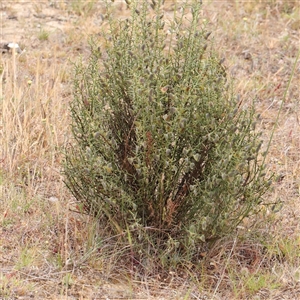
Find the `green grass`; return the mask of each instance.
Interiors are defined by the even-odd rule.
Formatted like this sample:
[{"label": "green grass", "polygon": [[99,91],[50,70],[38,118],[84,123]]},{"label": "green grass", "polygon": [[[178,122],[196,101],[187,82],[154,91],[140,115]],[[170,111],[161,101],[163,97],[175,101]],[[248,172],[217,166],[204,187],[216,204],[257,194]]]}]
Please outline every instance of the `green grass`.
[{"label": "green grass", "polygon": [[38,39],[41,41],[47,41],[49,38],[50,33],[44,29],[41,29],[38,35]]}]

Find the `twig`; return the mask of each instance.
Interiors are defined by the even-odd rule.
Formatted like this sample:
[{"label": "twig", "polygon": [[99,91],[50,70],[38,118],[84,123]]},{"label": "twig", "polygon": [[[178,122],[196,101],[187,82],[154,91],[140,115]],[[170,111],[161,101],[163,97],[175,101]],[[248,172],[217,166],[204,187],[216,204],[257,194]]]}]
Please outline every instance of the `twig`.
[{"label": "twig", "polygon": [[214,297],[215,297],[219,287],[224,277],[225,272],[228,265],[234,249],[236,245],[237,239],[237,237],[235,237],[234,242],[229,255],[227,259],[226,263],[223,269],[221,276],[218,281],[217,285],[212,296],[212,299],[214,299]]}]

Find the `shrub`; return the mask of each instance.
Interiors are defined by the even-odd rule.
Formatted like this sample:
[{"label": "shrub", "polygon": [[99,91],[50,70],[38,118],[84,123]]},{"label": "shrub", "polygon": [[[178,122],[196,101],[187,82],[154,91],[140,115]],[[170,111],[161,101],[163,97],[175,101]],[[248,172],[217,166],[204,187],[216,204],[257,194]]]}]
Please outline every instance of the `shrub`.
[{"label": "shrub", "polygon": [[74,140],[73,146],[66,150],[65,181],[84,211],[95,216],[109,227],[107,235],[123,235],[134,249],[137,262],[145,255],[153,255],[163,264],[172,252],[173,262],[182,258],[191,260],[198,250],[197,245],[212,241],[232,232],[245,217],[256,213],[263,203],[263,196],[270,185],[270,179],[265,176],[260,134],[255,128],[256,117],[253,106],[245,109],[234,95],[224,67],[216,54],[209,48],[209,34],[201,25],[200,4],[186,2],[180,11],[175,9],[173,19],[164,15],[162,1],[148,3],[144,1],[136,1],[131,4],[131,16],[127,19],[118,21],[109,16],[109,30],[105,35],[105,43],[99,48],[95,42],[91,44],[91,56],[87,65],[77,64],[74,85],[74,100],[71,105],[72,129]]}]

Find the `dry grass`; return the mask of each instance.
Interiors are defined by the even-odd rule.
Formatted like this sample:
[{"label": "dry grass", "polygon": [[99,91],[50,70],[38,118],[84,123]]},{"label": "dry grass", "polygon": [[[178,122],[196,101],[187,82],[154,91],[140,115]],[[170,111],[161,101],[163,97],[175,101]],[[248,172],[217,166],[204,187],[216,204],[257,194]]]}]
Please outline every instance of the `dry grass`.
[{"label": "dry grass", "polygon": [[[282,201],[282,208],[275,215],[266,210],[261,215],[261,221],[253,228],[247,228],[247,220],[239,230],[239,234],[220,242],[209,252],[203,254],[202,271],[191,272],[189,277],[171,273],[167,278],[155,277],[147,278],[142,282],[129,276],[128,281],[118,280],[116,263],[122,256],[122,249],[105,249],[95,222],[87,217],[73,212],[74,201],[64,186],[61,174],[62,150],[70,139],[68,105],[72,98],[72,80],[73,64],[81,55],[84,59],[89,55],[88,38],[90,34],[98,34],[105,22],[101,19],[105,11],[99,2],[83,1],[58,2],[22,1],[1,2],[1,37],[3,41],[16,42],[26,51],[21,54],[7,53],[0,55],[1,84],[0,89],[0,143],[1,147],[0,160],[0,298],[36,299],[98,299],[102,298],[147,299],[297,299],[300,292],[300,211],[298,203],[300,198],[300,138],[299,91],[300,64],[298,59],[294,76],[290,77],[299,49],[300,9],[298,1],[208,1],[203,6],[203,18],[213,33],[214,43],[221,55],[225,57],[228,71],[233,77],[242,100],[256,99],[257,110],[261,113],[261,125],[265,130],[265,140],[269,139],[281,105],[282,109],[275,131],[268,162],[268,168],[282,175],[268,196],[272,199]],[[116,14],[124,16],[127,12],[125,3],[116,2]],[[169,8],[174,3],[166,0],[166,4]],[[291,83],[284,99],[290,78]]]}]

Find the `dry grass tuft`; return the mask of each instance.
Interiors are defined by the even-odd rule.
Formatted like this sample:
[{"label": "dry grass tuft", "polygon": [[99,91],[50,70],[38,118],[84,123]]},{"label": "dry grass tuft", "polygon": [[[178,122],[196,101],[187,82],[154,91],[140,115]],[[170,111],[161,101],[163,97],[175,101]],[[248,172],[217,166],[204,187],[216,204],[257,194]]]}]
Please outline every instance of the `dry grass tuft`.
[{"label": "dry grass tuft", "polygon": [[[292,68],[299,51],[300,7],[297,1],[265,1],[240,2],[228,0],[220,2],[211,1],[203,5],[203,20],[212,31],[214,43],[226,60],[229,74],[234,78],[238,92],[245,103],[250,99],[255,99],[257,108],[261,115],[261,127],[265,129],[265,139],[267,143],[274,125],[276,125],[267,168],[281,175],[268,197],[282,200],[282,207],[275,207],[276,214],[266,210],[261,213],[261,222],[250,229],[246,221],[232,238],[221,241],[209,252],[203,254],[203,259],[199,266],[188,266],[182,274],[168,274],[167,278],[158,274],[143,278],[133,278],[130,274],[124,279],[127,270],[118,273],[116,262],[122,259],[123,248],[106,249],[97,224],[87,216],[75,213],[76,205],[64,186],[60,172],[63,149],[70,139],[68,105],[72,98],[72,81],[73,63],[81,56],[85,59],[89,53],[88,34],[99,34],[101,27],[105,26],[104,7],[96,1],[42,2],[37,1],[25,2],[14,1],[1,4],[1,39],[8,42],[17,42],[25,50],[22,54],[8,53],[0,54],[0,113],[1,117],[0,130],[0,203],[0,298],[77,299],[117,298],[180,299],[224,299],[297,299],[300,292],[300,219],[299,203],[300,185],[300,131],[299,99],[300,63],[298,59],[294,75],[291,79]],[[116,1],[115,15],[123,16],[127,14],[125,3]],[[277,125],[276,116],[282,104],[282,109]],[[169,10],[175,1],[166,1]],[[284,99],[289,80],[290,86]]]}]

